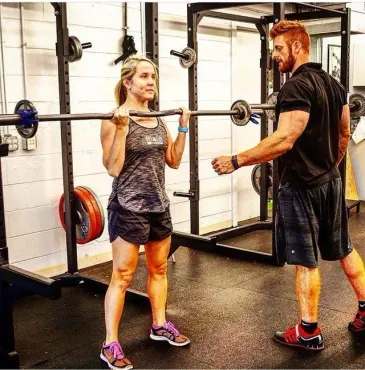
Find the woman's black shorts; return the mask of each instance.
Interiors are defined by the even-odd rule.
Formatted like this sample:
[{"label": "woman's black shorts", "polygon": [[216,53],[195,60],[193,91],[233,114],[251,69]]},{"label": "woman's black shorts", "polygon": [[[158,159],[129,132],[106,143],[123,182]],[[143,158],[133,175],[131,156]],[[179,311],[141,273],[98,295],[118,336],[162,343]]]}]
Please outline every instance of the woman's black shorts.
[{"label": "woman's black shorts", "polygon": [[112,203],[108,210],[108,226],[110,243],[112,242],[119,236],[124,240],[131,243],[140,245],[145,244],[149,241],[156,241],[164,239],[172,234],[172,225],[170,211],[169,207],[163,212],[136,213],[132,211],[124,209],[118,204]]}]

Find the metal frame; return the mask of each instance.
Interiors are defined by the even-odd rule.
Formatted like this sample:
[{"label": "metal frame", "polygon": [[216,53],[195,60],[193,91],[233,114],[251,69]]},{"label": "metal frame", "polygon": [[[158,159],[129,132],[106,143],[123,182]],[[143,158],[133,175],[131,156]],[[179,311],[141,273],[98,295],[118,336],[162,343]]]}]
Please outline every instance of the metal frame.
[{"label": "metal frame", "polygon": [[[145,14],[146,36],[146,56],[149,58],[158,66],[159,62],[159,45],[158,22],[158,2],[145,2]],[[159,98],[155,97],[153,101],[149,103],[149,108],[158,112],[159,108]]]},{"label": "metal frame", "polygon": [[[66,240],[67,250],[68,272],[73,273],[78,271],[77,251],[76,240],[76,199],[74,194],[73,177],[72,135],[71,121],[61,122],[62,163],[63,165],[63,183],[65,203]],[[67,3],[52,3],[55,9],[57,34],[56,53],[58,61],[59,94],[60,106],[60,114],[66,113],[70,114],[71,107],[70,102],[69,73],[69,64],[67,60],[69,53],[69,36],[67,24]]]},{"label": "metal frame", "polygon": [[[213,11],[218,9],[241,6],[245,6],[258,3],[193,3],[187,5],[188,47],[194,49],[197,55],[197,61],[189,69],[189,109],[193,111],[198,110],[198,94],[197,71],[198,55],[197,28],[199,23],[204,16],[251,23],[255,24],[261,38],[261,102],[265,103],[268,92],[268,68],[270,64],[269,46],[268,41],[269,23],[277,23],[283,18],[305,20],[341,17],[341,81],[348,91],[349,63],[350,9],[330,9],[303,3],[291,3],[302,7],[306,7],[309,11],[285,14],[285,3],[273,3],[273,15],[254,18]],[[283,258],[277,254],[275,246],[275,229],[272,222],[268,220],[267,204],[268,190],[268,166],[264,164],[261,167],[262,178],[261,176],[260,213],[260,221],[245,225],[209,234],[210,242],[216,243],[212,250],[232,257],[269,263],[279,266],[283,265]],[[198,118],[193,116],[190,120],[190,188],[188,192],[175,194],[182,196],[188,196],[190,200],[190,221],[191,235],[179,238],[179,244],[191,247],[192,239],[201,242],[199,234],[199,203],[200,195],[198,144]],[[240,249],[218,243],[225,239],[250,232],[264,229],[272,229],[272,253],[263,253],[250,250]],[[278,160],[273,160],[273,220],[275,216],[275,212],[280,175],[281,171]],[[278,92],[283,84],[285,76],[279,73],[277,67],[273,66],[274,70],[273,81],[274,92]],[[266,114],[261,118],[261,140],[268,136],[268,124]],[[343,181],[345,178],[345,159],[340,168]],[[274,124],[274,131],[278,125]]]}]

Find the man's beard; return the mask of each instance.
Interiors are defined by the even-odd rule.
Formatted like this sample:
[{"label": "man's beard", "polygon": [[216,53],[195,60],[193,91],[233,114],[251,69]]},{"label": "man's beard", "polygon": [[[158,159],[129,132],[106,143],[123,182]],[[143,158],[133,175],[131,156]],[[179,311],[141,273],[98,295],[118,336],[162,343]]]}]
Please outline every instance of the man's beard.
[{"label": "man's beard", "polygon": [[279,68],[280,72],[283,73],[289,73],[292,71],[295,64],[295,60],[293,56],[292,52],[289,48],[289,55],[286,61],[283,61],[282,64],[281,68]]}]

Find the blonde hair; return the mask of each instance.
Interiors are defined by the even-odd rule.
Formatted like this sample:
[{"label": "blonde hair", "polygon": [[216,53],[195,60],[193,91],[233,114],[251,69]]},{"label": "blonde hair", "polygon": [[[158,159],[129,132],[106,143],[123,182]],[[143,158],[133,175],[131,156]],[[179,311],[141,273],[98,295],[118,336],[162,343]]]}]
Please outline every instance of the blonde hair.
[{"label": "blonde hair", "polygon": [[158,94],[158,69],[155,63],[149,59],[145,57],[137,55],[132,55],[125,60],[122,67],[121,72],[121,77],[115,88],[115,93],[114,91],[116,101],[118,106],[124,104],[127,98],[127,90],[122,81],[126,79],[130,81],[136,72],[137,66],[139,63],[144,61],[150,63],[153,67],[156,78],[155,82],[156,86],[155,95],[157,98]]}]

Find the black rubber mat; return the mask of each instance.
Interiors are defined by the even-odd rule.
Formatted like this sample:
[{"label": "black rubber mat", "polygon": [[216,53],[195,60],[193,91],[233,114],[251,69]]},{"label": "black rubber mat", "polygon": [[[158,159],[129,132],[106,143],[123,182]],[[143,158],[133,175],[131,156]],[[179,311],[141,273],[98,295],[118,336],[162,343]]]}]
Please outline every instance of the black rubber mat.
[{"label": "black rubber mat", "polygon": [[[169,368],[173,369],[192,368],[365,368],[365,336],[353,336],[346,328],[357,307],[357,300],[338,263],[334,262],[321,262],[322,290],[320,301],[320,323],[325,339],[325,350],[315,354],[284,348],[272,341],[272,335],[275,331],[285,329],[298,321],[298,309],[294,288],[294,269],[291,265],[282,268],[232,259],[216,255],[180,248],[176,253],[176,265],[169,261],[169,295],[167,311],[169,320],[173,321],[177,328],[190,337],[192,344],[187,348],[174,348],[165,343],[155,343],[148,337],[151,320],[149,309],[133,304],[126,304],[120,329],[120,339],[126,353],[136,368]],[[79,288],[64,288],[61,300],[52,301],[36,296],[25,298],[15,303],[16,348],[23,368],[91,369],[103,367],[98,358],[100,345],[104,338],[103,295],[96,295]],[[365,258],[365,205],[362,204],[361,215],[351,212],[350,225],[353,244]],[[147,275],[144,256],[141,256],[139,265],[132,287],[145,292]],[[109,282],[112,264],[108,263],[88,269],[83,273]],[[271,245],[271,235],[269,231],[266,236],[266,244]],[[264,245],[265,236],[260,236]]]}]

